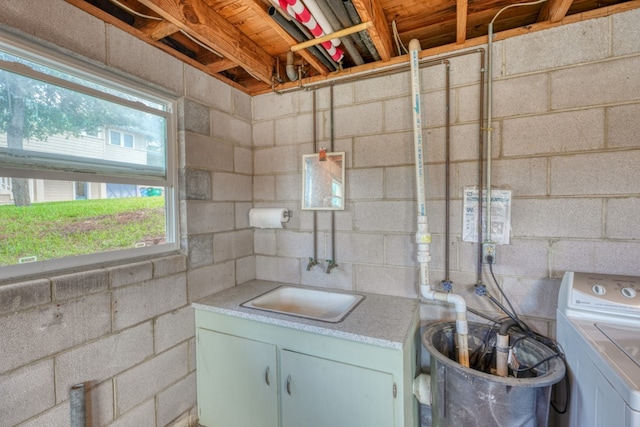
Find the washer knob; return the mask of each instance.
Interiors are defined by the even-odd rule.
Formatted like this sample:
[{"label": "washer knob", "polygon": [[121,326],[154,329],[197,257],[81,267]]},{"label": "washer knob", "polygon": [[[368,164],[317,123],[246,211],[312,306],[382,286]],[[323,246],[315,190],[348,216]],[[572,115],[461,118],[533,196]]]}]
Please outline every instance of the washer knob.
[{"label": "washer knob", "polygon": [[621,291],[622,295],[627,298],[635,298],[637,294],[636,290],[632,288],[628,287],[624,287],[626,288],[622,288]]},{"label": "washer knob", "polygon": [[592,286],[592,290],[594,294],[600,296],[605,295],[606,291],[606,287],[600,284],[596,284]]}]

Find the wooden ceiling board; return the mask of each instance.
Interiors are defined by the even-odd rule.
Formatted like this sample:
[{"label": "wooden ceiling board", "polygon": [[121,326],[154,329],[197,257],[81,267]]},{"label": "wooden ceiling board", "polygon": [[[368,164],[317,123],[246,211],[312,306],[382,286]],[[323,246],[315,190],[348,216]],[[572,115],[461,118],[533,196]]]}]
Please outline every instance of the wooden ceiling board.
[{"label": "wooden ceiling board", "polygon": [[[65,0],[69,3],[123,30],[230,85],[251,95],[297,87],[301,82],[275,82],[276,62],[279,66],[279,74],[283,77],[287,54],[298,42],[268,14],[269,7],[277,0]],[[346,54],[342,69],[332,72],[306,48],[295,52],[294,64],[304,67],[304,84],[329,81],[347,74],[366,72],[405,60],[403,51],[397,50],[392,27],[394,20],[401,40],[406,47],[412,38],[418,39],[425,54],[438,54],[485,43],[489,23],[504,6],[515,4],[513,0],[350,0],[361,22],[368,24],[365,38],[370,45],[374,45],[380,59],[376,60],[369,52],[364,52],[365,65],[356,65],[350,55]],[[494,23],[494,33],[497,40],[596,17],[606,16],[640,7],[640,0],[547,0],[549,2],[531,6],[512,7],[503,11]]]}]

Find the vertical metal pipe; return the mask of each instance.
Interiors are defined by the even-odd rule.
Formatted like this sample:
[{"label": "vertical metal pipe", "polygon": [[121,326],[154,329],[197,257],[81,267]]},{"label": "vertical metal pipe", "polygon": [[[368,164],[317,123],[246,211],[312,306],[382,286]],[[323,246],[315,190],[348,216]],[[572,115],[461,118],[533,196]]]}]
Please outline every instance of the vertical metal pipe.
[{"label": "vertical metal pipe", "polygon": [[70,391],[70,427],[86,427],[86,416],[85,393],[85,387],[84,383],[73,385]]},{"label": "vertical metal pipe", "polygon": [[[313,145],[314,153],[318,152],[317,145],[317,98],[317,91],[313,89]],[[310,265],[312,266],[318,263],[317,248],[317,210],[313,210],[313,260],[311,260]]]},{"label": "vertical metal pipe", "polygon": [[449,61],[445,61],[445,108],[446,112],[445,125],[445,173],[446,177],[445,182],[445,215],[446,219],[445,226],[445,279],[448,283],[450,280],[450,227],[450,147],[450,65]]},{"label": "vertical metal pipe", "polygon": [[[334,86],[330,84],[330,148],[333,153],[334,150]],[[331,210],[331,261],[336,268],[337,266],[335,254],[335,211]],[[342,166],[346,168],[346,164]],[[344,204],[344,198],[343,201]]]},{"label": "vertical metal pipe", "polygon": [[477,276],[476,281],[478,286],[482,286],[482,248],[483,236],[482,229],[483,207],[483,172],[484,136],[484,107],[485,103],[484,96],[484,85],[486,68],[485,67],[485,51],[481,49],[479,92],[480,90],[479,115],[479,161],[478,186],[479,190],[478,207],[478,237],[477,260]]}]

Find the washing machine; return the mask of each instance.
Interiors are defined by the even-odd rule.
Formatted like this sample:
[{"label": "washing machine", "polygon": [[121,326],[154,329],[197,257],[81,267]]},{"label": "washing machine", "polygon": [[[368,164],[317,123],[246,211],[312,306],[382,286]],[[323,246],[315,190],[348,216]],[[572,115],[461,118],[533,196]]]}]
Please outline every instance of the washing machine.
[{"label": "washing machine", "polygon": [[578,272],[566,272],[561,283],[557,311],[557,339],[565,353],[570,383],[570,398],[567,413],[551,421],[559,427],[640,427],[640,277],[608,275]]}]

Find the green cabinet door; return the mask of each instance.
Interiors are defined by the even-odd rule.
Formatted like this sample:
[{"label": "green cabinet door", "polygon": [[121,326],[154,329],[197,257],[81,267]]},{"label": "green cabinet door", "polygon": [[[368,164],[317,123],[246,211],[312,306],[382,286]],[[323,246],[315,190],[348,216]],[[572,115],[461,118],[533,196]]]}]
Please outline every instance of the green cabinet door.
[{"label": "green cabinet door", "polygon": [[281,350],[282,427],[394,427],[394,380],[392,374],[373,370],[289,351]]},{"label": "green cabinet door", "polygon": [[277,349],[275,345],[229,335],[199,328],[197,332],[197,385],[199,421],[202,426],[211,427],[278,427],[277,358]]}]

